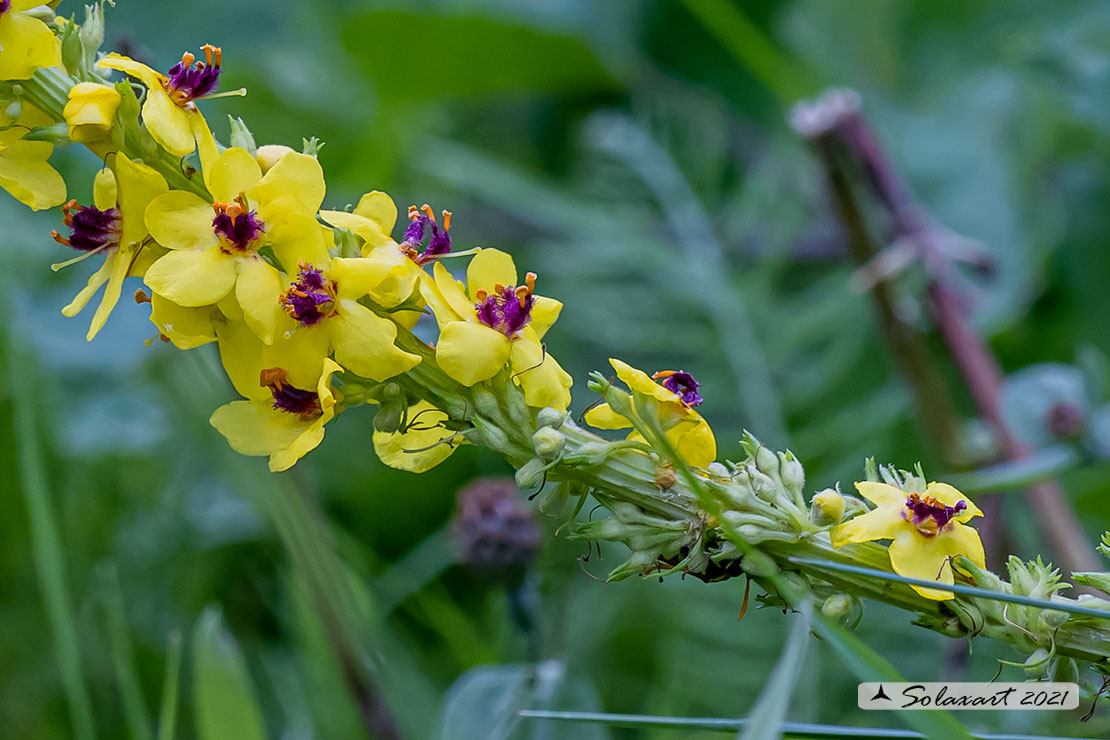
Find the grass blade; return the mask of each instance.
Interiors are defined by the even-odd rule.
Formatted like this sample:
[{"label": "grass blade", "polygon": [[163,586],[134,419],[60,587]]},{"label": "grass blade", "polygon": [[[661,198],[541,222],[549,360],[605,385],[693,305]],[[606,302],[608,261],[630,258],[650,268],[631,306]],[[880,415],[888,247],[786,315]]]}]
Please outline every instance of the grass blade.
[{"label": "grass blade", "polygon": [[151,728],[135,666],[134,652],[127,624],[125,607],[117,569],[114,563],[104,562],[97,566],[97,593],[107,624],[110,651],[121,696],[124,716],[132,737],[136,740],[151,740]]},{"label": "grass blade", "polygon": [[208,606],[198,620],[193,636],[193,661],[194,693],[197,733],[202,740],[263,740],[266,736],[261,713],[243,655],[233,636],[224,627],[219,607]]},{"label": "grass blade", "polygon": [[[681,729],[685,731],[715,731],[724,733],[744,729],[751,720],[745,719],[667,716],[564,711],[532,710],[521,710],[520,717],[527,718],[553,720],[575,723],[604,724],[615,727],[636,728]],[[782,731],[792,738],[810,738],[817,740],[828,738],[855,738],[879,740],[898,740],[927,738],[925,734],[912,730],[830,725],[787,721],[782,723]],[[978,740],[1082,740],[1072,737],[975,733],[970,736]]]},{"label": "grass blade", "polygon": [[962,584],[943,584],[932,581],[907,577],[885,571],[818,559],[792,557],[788,559],[794,563],[865,576],[887,581],[919,586],[979,597],[991,600],[1018,604],[1050,610],[1083,615],[1103,619],[1110,619],[1110,611],[1086,607],[1070,601],[1048,601],[1020,595],[1003,593]]},{"label": "grass blade", "polygon": [[809,639],[809,632],[812,619],[812,602],[807,600],[802,603],[798,613],[794,619],[782,653],[775,665],[770,679],[762,691],[749,717],[749,722],[740,735],[741,740],[777,740],[781,738],[786,712],[803,664]]},{"label": "grass blade", "polygon": [[157,740],[173,740],[175,733],[176,717],[179,698],[179,687],[182,646],[182,636],[180,631],[175,629],[168,634],[167,640],[166,657]]},{"label": "grass blade", "polygon": [[54,647],[72,721],[74,737],[80,740],[91,740],[95,734],[91,704],[84,681],[72,606],[67,584],[66,562],[56,519],[48,487],[44,459],[35,416],[35,400],[37,396],[32,377],[34,361],[20,356],[13,347],[8,354],[12,393],[13,415],[18,458],[20,487],[26,503],[35,564],[53,637]]}]

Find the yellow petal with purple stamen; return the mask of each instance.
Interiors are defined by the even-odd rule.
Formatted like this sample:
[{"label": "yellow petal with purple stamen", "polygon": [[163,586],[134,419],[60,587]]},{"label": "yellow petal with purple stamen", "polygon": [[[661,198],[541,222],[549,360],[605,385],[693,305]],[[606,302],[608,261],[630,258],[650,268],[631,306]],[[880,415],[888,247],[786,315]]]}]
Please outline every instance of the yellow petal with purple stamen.
[{"label": "yellow petal with purple stamen", "polygon": [[977,516],[983,516],[982,511],[962,493],[949,484],[937,482],[930,482],[924,494],[935,497],[938,501],[946,506],[955,506],[958,502],[963,501],[967,508],[953,518],[958,521],[966,522]]},{"label": "yellow petal with purple stamen", "polygon": [[442,370],[455,380],[466,386],[470,386],[493,377],[505,366],[509,359],[511,349],[510,342],[503,334],[489,327],[473,322],[454,321],[441,328],[440,336],[436,346],[436,359]]},{"label": "yellow petal with purple stamen", "polygon": [[250,456],[267,456],[288,448],[316,422],[303,420],[298,416],[278,411],[259,402],[236,401],[217,408],[209,421],[227,440],[231,447],[242,454]]},{"label": "yellow petal with purple stamen", "polygon": [[142,118],[147,129],[158,144],[173,156],[184,157],[192,153],[197,146],[193,131],[192,112],[184,110],[173,101],[163,87],[160,85],[148,87],[146,99],[142,109]]}]

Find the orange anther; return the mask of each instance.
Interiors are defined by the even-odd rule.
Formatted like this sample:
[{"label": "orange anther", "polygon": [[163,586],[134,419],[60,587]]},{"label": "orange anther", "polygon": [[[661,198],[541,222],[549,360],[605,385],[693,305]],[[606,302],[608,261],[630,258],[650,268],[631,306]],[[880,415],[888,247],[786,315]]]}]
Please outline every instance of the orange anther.
[{"label": "orange anther", "polygon": [[480,302],[484,302],[488,297],[488,292],[484,289],[478,289],[475,294],[475,298]]},{"label": "orange anther", "polygon": [[137,289],[134,294],[134,300],[136,304],[152,303],[152,298],[148,295],[141,289]]},{"label": "orange anther", "polygon": [[421,206],[421,210],[434,224],[436,221],[434,213],[430,205],[425,203]]},{"label": "orange anther", "polygon": [[420,216],[420,212],[416,205],[410,205],[408,208],[408,218],[411,220],[417,220]]},{"label": "orange anther", "polygon": [[70,240],[61,236],[57,230],[51,230],[51,236],[53,240],[65,246],[72,246]]},{"label": "orange anther", "polygon": [[663,379],[670,377],[676,374],[676,371],[670,370],[666,370],[662,371],[658,371],[652,375],[652,379],[656,380]]},{"label": "orange anther", "polygon": [[533,294],[535,289],[535,284],[537,276],[535,272],[527,272],[526,275],[525,282],[527,287],[527,291],[529,295]]},{"label": "orange anther", "polygon": [[446,210],[442,210],[443,225],[444,231],[449,231],[452,216],[452,212]]},{"label": "orange anther", "polygon": [[286,370],[278,367],[263,369],[260,373],[260,386],[265,387],[273,387],[279,390],[285,383],[287,375]]},{"label": "orange anther", "polygon": [[195,55],[189,52],[185,52],[182,56],[181,61],[182,64],[187,67],[192,66],[196,58]]}]

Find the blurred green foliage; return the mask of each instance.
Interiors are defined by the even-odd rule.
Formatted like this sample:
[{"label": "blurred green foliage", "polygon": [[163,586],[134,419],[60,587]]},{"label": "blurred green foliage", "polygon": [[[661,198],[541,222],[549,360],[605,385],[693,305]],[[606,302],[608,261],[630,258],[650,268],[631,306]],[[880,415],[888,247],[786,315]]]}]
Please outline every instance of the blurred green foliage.
[{"label": "blurred green foliage", "polygon": [[[1109,234],[1110,8],[1100,2],[811,0],[744,1],[741,27],[728,3],[633,2],[469,0],[144,3],[122,0],[109,13],[108,45],[162,67],[206,41],[223,45],[227,88],[247,86],[250,96],[206,104],[205,113],[225,139],[227,113],[243,117],[259,142],[298,145],[302,137],[320,136],[331,207],[341,207],[372,188],[455,212],[452,234],[458,246],[497,245],[540,276],[541,291],[567,304],[548,347],[576,378],[575,409],[592,401],[583,379],[613,354],[646,369],[681,367],[697,374],[724,455],[736,455],[743,427],[798,452],[813,490],[860,477],[865,456],[935,470],[865,297],[849,289],[852,270],[816,164],[786,124],[785,94],[837,85],[853,86],[897,164],[937,221],[983,244],[997,267],[990,278],[966,281],[975,315],[1009,373],[1035,363],[1076,363],[1078,347],[1110,348]],[[36,564],[29,499],[46,495],[59,533],[75,640],[68,658],[81,671],[99,737],[125,737],[176,708],[177,736],[268,736],[344,738],[363,735],[367,695],[350,692],[352,669],[335,650],[337,621],[369,634],[358,653],[401,703],[397,720],[409,733],[450,737],[493,716],[486,703],[673,715],[744,716],[751,709],[784,644],[786,621],[774,610],[752,610],[737,624],[743,585],[685,581],[597,583],[621,554],[592,554],[554,536],[552,520],[531,584],[537,634],[522,632],[505,591],[456,566],[445,528],[457,489],[476,476],[512,473],[501,460],[469,448],[419,478],[382,467],[370,451],[371,414],[351,413],[329,428],[327,442],[280,482],[262,473],[264,462],[236,457],[206,422],[213,407],[232,396],[209,347],[183,355],[155,340],[143,307],[121,306],[95,344],[84,343],[85,319],[65,320],[58,311],[92,268],[46,269],[62,256],[48,237],[57,215],[30,214],[0,199],[7,321],[0,372],[0,466],[9,472],[0,535],[0,719],[8,738],[71,737],[75,732]],[[938,637],[884,608],[868,605],[858,634],[911,679],[930,680],[958,667],[972,680],[990,679],[1002,651],[980,643],[965,667]],[[802,722],[893,723],[855,710],[855,680],[820,641],[809,653],[786,716]],[[302,557],[285,547],[306,522],[274,514],[283,495],[308,503],[340,557],[346,618],[320,610],[318,550]],[[1105,737],[1110,723],[1104,710],[1085,726],[1072,716],[962,714],[973,727]],[[1110,479],[1098,468],[1071,472],[1062,479],[1092,536],[1110,525]],[[1075,388],[1026,371],[1012,388],[1014,413],[1034,441],[1045,442],[1037,398]],[[1019,500],[1005,509],[1012,551],[1027,557],[1046,547]],[[88,199],[95,162],[73,150],[56,156],[78,199]],[[533,737],[583,737],[581,728],[533,722],[522,726]],[[45,492],[27,489],[27,449],[43,462]],[[596,737],[679,737],[676,731],[613,730]],[[955,398],[968,418],[973,407],[946,363]],[[185,635],[180,675],[172,663],[175,632]],[[905,311],[922,312],[911,284],[905,292]],[[721,43],[742,31],[751,53]],[[37,427],[17,421],[20,404],[33,410]],[[113,592],[97,573],[119,573]]]}]

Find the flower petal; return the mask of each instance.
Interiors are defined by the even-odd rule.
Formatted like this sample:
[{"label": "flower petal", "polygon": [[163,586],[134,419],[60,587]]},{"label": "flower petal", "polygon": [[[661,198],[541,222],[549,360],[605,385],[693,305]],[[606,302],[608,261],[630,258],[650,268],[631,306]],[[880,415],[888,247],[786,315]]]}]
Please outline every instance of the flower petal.
[{"label": "flower petal", "polygon": [[[115,174],[110,167],[105,166],[98,170],[94,178],[93,205],[100,210],[105,210],[116,207],[118,203],[118,188]],[[142,218],[143,214],[141,212],[138,217]]]},{"label": "flower petal", "polygon": [[296,274],[300,261],[304,261],[318,267],[326,265],[330,259],[325,238],[325,229],[312,217],[302,213],[291,213],[282,221],[275,225],[267,224],[267,240],[282,267],[291,274]]},{"label": "flower petal", "polygon": [[145,222],[146,209],[154,199],[168,191],[168,186],[162,175],[147,165],[133,162],[121,153],[117,153],[114,165],[116,173],[118,200],[122,223],[121,244],[130,245],[145,238],[148,232]]},{"label": "flower petal", "polygon": [[213,248],[218,245],[218,239],[213,228],[213,213],[212,206],[196,195],[185,191],[172,190],[153,198],[145,210],[145,224],[156,241],[163,246],[172,249],[204,249]]},{"label": "flower petal", "polygon": [[425,472],[436,466],[453,454],[461,442],[461,438],[455,438],[450,442],[445,441],[454,437],[455,433],[440,425],[450,417],[428,402],[423,400],[408,408],[408,417],[410,421],[419,417],[417,424],[405,432],[390,433],[375,431],[372,436],[375,451],[381,461],[392,468],[417,473]]},{"label": "flower petal", "polygon": [[262,177],[261,169],[256,159],[247,151],[238,147],[232,147],[227,149],[213,162],[205,173],[205,180],[214,202],[230,203],[241,193],[245,193],[255,186]]},{"label": "flower petal", "polygon": [[322,168],[315,157],[294,152],[285,156],[267,172],[248,194],[251,199],[263,205],[284,196],[291,196],[304,213],[313,216],[317,213],[324,199],[326,187]]},{"label": "flower petal", "polygon": [[[406,262],[410,262],[394,247],[387,246],[380,249],[385,253],[375,258],[337,258],[332,261],[329,276],[336,281],[337,294],[344,298],[357,299],[368,294],[374,295],[377,303],[384,308],[391,308],[403,302],[412,293],[412,285],[416,278],[415,271],[410,271]],[[400,259],[391,259],[389,254],[390,250]],[[408,285],[408,292],[404,290],[406,281]],[[378,289],[386,283],[384,290]]]},{"label": "flower petal", "polygon": [[462,321],[453,321],[442,327],[436,347],[436,357],[441,369],[454,379],[468,387],[493,377],[504,367],[510,358],[511,343],[502,333],[481,324]]},{"label": "flower petal", "polygon": [[517,284],[517,272],[515,264],[510,255],[498,249],[481,249],[472,259],[467,270],[467,286],[468,294],[472,304],[476,301],[475,295],[478,290],[483,289],[492,294],[495,285],[511,286]]},{"label": "flower petal", "polygon": [[112,52],[99,61],[97,67],[111,69],[123,72],[130,76],[138,79],[149,88],[158,87],[160,88],[165,77],[150,67],[125,56]]},{"label": "flower petal", "polygon": [[663,387],[644,372],[627,364],[618,359],[610,358],[610,362],[618,377],[629,389],[653,398],[665,404],[677,405],[681,407],[681,403],[675,393]]},{"label": "flower petal", "polygon": [[21,13],[12,8],[0,20],[0,80],[23,80],[31,78],[37,69],[59,65],[61,62],[59,41],[49,27],[39,19]]},{"label": "flower petal", "polygon": [[327,223],[334,227],[344,229],[361,237],[366,243],[366,248],[372,248],[386,244],[394,244],[393,241],[377,222],[359,214],[342,211],[325,210],[320,212],[320,217]]},{"label": "flower petal", "polygon": [[179,306],[156,292],[152,295],[150,319],[164,336],[168,337],[175,347],[182,350],[191,349],[217,340],[211,317],[212,309],[208,307],[198,308],[190,308]]},{"label": "flower petal", "polygon": [[90,276],[86,286],[77,294],[71,302],[62,309],[62,314],[67,317],[76,316],[87,304],[92,297],[109,278],[113,268],[115,253],[110,253],[105,259],[100,268]]},{"label": "flower petal", "polygon": [[397,327],[392,321],[378,316],[367,308],[349,299],[339,299],[336,315],[326,320],[336,361],[345,368],[360,376],[377,381],[382,381],[414,368],[420,361],[419,357],[401,350],[394,344],[397,334]]},{"label": "flower petal", "polygon": [[422,286],[422,292],[425,299],[434,312],[441,327],[446,323],[455,320],[475,317],[474,302],[470,300],[459,282],[455,279],[441,262],[437,262],[433,265],[434,284],[427,287],[435,289],[424,290],[423,286],[433,281],[423,281]]},{"label": "flower petal", "polygon": [[[210,422],[227,440],[231,447],[242,454],[252,456],[274,455],[290,448],[307,429],[313,425],[314,421],[306,421],[295,415],[282,412],[263,402],[236,401],[218,408],[211,417]],[[321,428],[319,436],[323,437]]]},{"label": "flower petal", "polygon": [[122,291],[122,286],[130,268],[133,253],[131,249],[120,247],[107,261],[112,261],[112,270],[106,285],[105,291],[91,321],[90,327],[86,337],[87,341],[92,341],[97,334],[103,327],[118,301]]},{"label": "flower petal", "polygon": [[282,290],[281,279],[277,270],[258,254],[250,254],[238,258],[239,271],[235,284],[235,293],[238,302],[243,311],[245,322],[262,342],[268,345],[273,343],[276,325],[281,311],[279,299]]},{"label": "flower petal", "polygon": [[535,295],[531,315],[531,321],[529,325],[536,333],[541,339],[556,321],[561,312],[563,305],[560,301],[543,296]]},{"label": "flower petal", "polygon": [[[977,532],[973,529],[956,523],[952,528],[931,537],[925,537],[911,527],[904,527],[891,544],[889,552],[892,567],[895,572],[903,576],[952,584],[954,580],[949,558],[958,555],[966,556],[980,567],[985,567],[983,548]],[[953,598],[953,593],[940,590],[910,586],[921,595],[934,600],[947,600]]]},{"label": "flower petal", "polygon": [[179,157],[184,157],[192,153],[196,147],[196,143],[193,131],[193,123],[189,112],[178,106],[170,97],[161,84],[148,87],[146,100],[143,105],[142,114],[143,121],[151,135],[159,145],[172,155]]},{"label": "flower petal", "polygon": [[855,482],[856,490],[865,498],[877,506],[895,506],[900,509],[905,506],[907,493],[887,483],[868,481]]},{"label": "flower petal", "polygon": [[611,407],[607,403],[603,403],[588,410],[584,416],[584,421],[591,426],[600,429],[622,429],[631,427],[633,425],[625,417],[613,411]]},{"label": "flower petal", "polygon": [[563,370],[554,357],[545,352],[534,332],[529,331],[530,336],[523,336],[511,342],[511,359],[514,381],[523,389],[527,405],[534,408],[552,407],[564,412],[568,407],[571,399],[570,389],[573,383],[571,376]]},{"label": "flower petal", "polygon": [[323,440],[325,431],[324,427],[331,416],[325,415],[311,422],[285,447],[276,451],[270,456],[269,465],[270,472],[281,472],[290,468],[305,455],[317,447]]},{"label": "flower petal", "polygon": [[221,362],[228,377],[239,394],[251,400],[272,402],[272,395],[269,389],[260,384],[260,372],[266,365],[263,358],[264,345],[244,323],[229,321],[215,324],[215,330]]},{"label": "flower petal", "polygon": [[887,504],[837,525],[830,532],[830,538],[834,547],[840,547],[847,543],[860,543],[882,539],[894,539],[907,529],[914,529],[901,517],[901,509]]},{"label": "flower petal", "polygon": [[353,213],[375,222],[386,236],[391,233],[397,221],[398,209],[394,201],[387,193],[375,190],[363,195]]},{"label": "flower petal", "polygon": [[238,268],[236,259],[216,249],[208,249],[200,251],[184,250],[172,251],[163,256],[148,269],[144,278],[147,284],[156,292],[182,306],[193,307],[215,304],[230,292],[235,285]]},{"label": "flower petal", "polygon": [[690,421],[681,424],[667,431],[667,436],[671,439],[678,455],[690,465],[697,468],[707,468],[717,457],[715,437],[712,430],[708,424],[699,414],[691,417]]}]

